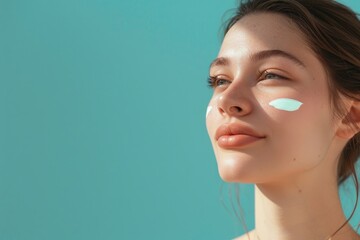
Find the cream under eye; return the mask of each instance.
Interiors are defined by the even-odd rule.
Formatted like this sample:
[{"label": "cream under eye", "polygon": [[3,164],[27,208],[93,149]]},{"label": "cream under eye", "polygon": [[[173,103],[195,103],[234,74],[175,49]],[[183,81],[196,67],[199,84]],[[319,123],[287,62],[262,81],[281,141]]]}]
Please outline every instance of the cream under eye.
[{"label": "cream under eye", "polygon": [[303,103],[295,99],[285,98],[279,98],[274,100],[270,102],[269,101],[269,105],[279,110],[288,111],[295,111],[299,109]]}]

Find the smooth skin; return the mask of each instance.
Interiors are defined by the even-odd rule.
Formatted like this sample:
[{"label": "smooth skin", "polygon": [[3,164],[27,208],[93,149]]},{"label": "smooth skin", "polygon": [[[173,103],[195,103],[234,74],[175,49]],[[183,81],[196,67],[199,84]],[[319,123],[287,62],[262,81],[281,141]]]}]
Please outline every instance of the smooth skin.
[{"label": "smooth skin", "polygon": [[[213,95],[209,103],[212,108],[206,119],[206,125],[217,161],[219,174],[225,182],[255,183],[255,230],[236,239],[243,240],[327,240],[346,220],[338,194],[337,179],[338,156],[348,140],[358,132],[346,121],[335,117],[330,102],[327,75],[321,62],[309,47],[297,26],[289,18],[273,13],[256,13],[245,16],[230,29],[224,39],[216,61],[210,66],[210,76],[216,78]],[[247,145],[233,148],[221,148],[215,138],[216,129],[225,123],[239,123],[251,128],[266,137]],[[288,98],[297,100],[303,103],[298,110],[290,112],[277,109],[268,104],[277,98]],[[357,234],[348,223],[331,240],[341,240],[360,239]],[[360,104],[344,98],[344,102],[349,115],[354,121],[359,122],[360,116]]]}]

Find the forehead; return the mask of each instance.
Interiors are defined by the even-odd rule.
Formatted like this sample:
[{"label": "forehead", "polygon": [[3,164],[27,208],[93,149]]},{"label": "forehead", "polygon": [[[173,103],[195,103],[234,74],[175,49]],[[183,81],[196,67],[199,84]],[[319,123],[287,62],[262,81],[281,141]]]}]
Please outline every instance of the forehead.
[{"label": "forehead", "polygon": [[228,51],[239,51],[243,52],[245,51],[252,52],[267,49],[280,49],[286,51],[293,51],[298,52],[304,50],[310,50],[302,33],[296,24],[290,19],[282,15],[274,13],[254,13],[245,16],[233,25],[226,34],[221,47],[220,52],[221,53]]}]

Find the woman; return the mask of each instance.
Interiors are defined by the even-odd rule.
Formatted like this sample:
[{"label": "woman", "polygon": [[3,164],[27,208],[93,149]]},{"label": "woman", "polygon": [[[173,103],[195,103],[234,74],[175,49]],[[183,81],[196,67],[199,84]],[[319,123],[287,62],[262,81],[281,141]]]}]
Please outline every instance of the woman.
[{"label": "woman", "polygon": [[346,7],[334,1],[326,0],[250,0],[240,6],[235,16],[231,18],[226,28],[222,45],[217,57],[210,65],[209,85],[213,88],[213,94],[208,107],[206,117],[207,128],[217,161],[219,173],[225,182],[255,183],[255,229],[236,239],[239,240],[345,240],[360,239],[358,235],[348,222],[343,212],[337,188],[349,177],[353,175],[358,189],[355,171],[355,165],[360,153],[360,23],[355,14]]}]

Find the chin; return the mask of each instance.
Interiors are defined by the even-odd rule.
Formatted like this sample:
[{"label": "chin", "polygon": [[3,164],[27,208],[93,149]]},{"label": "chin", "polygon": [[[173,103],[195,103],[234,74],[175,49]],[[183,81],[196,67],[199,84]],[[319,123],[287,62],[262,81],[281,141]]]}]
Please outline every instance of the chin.
[{"label": "chin", "polygon": [[239,177],[235,176],[225,175],[220,173],[220,175],[221,179],[225,182],[232,183],[242,183],[244,182],[240,180]]},{"label": "chin", "polygon": [[222,180],[226,182],[233,183],[237,182],[238,183],[254,183],[254,177],[250,175],[251,173],[250,169],[246,169],[245,167],[241,166],[232,166],[226,165],[224,166],[218,166],[218,172]]},{"label": "chin", "polygon": [[236,175],[238,176],[228,175],[224,175],[220,174],[221,179],[225,182],[232,183],[242,183],[246,184],[255,183],[257,182],[253,179],[243,177]]}]

